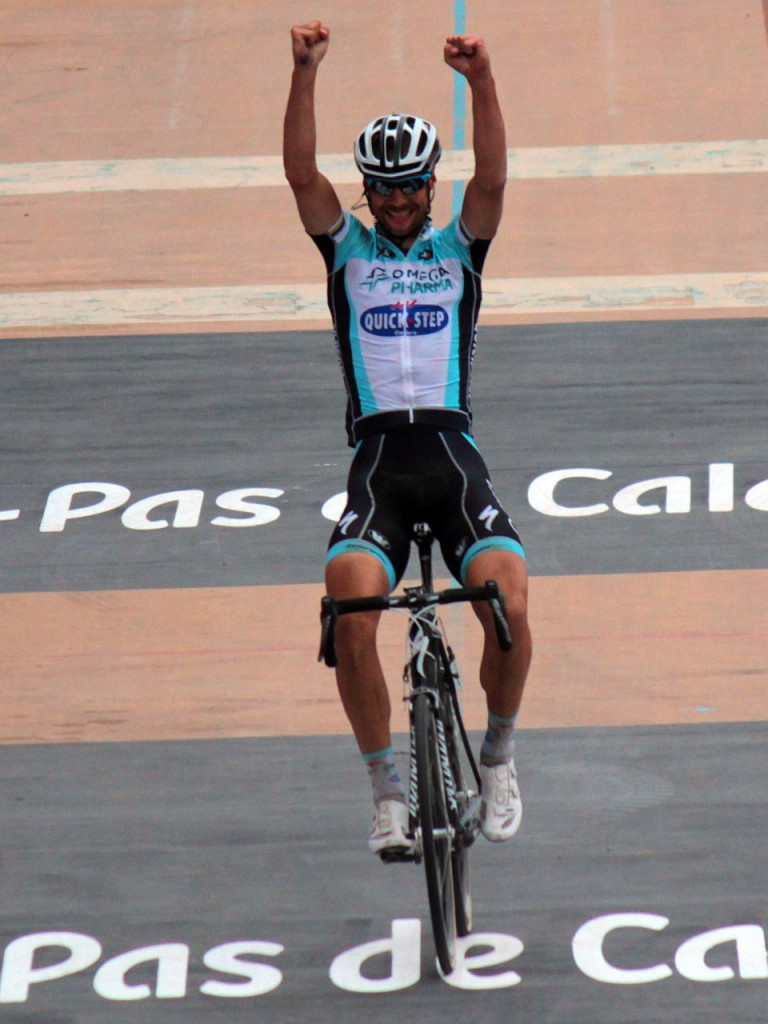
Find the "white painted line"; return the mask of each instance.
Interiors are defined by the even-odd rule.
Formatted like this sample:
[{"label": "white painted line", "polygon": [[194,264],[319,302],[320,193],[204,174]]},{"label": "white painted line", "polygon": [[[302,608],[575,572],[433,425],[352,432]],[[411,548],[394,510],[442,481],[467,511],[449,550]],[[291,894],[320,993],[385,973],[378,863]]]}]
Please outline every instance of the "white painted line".
[{"label": "white painted line", "polygon": [[[157,289],[148,288],[71,291],[0,293],[0,329],[29,328],[53,328],[57,326],[207,323],[282,321],[286,322],[329,321],[324,284],[277,285]],[[762,272],[596,277],[488,279],[484,283],[483,313],[512,316],[534,313],[586,313],[673,310],[677,311],[768,308],[768,271]]]},{"label": "white painted line", "polygon": [[20,509],[10,509],[8,510],[0,510],[0,522],[15,521],[20,517]]},{"label": "white painted line", "polygon": [[162,288],[137,288],[71,291],[0,293],[0,328],[66,325],[117,325],[151,323],[204,322],[254,322],[268,320],[312,320],[329,318],[324,283],[292,286],[283,285]]},{"label": "white painted line", "polygon": [[[258,156],[144,159],[0,164],[0,196],[125,191],[271,187],[285,186],[281,157],[277,155]],[[761,173],[768,171],[768,139],[757,140],[661,143],[509,149],[509,174],[510,180],[694,174]],[[336,184],[358,184],[360,177],[349,154],[331,154],[318,157],[319,168]],[[472,172],[472,151],[447,151],[438,166],[439,178],[446,181],[466,181]]]},{"label": "white painted line", "polygon": [[628,276],[489,280],[483,283],[483,310],[488,313],[518,314],[536,312],[575,312],[668,309],[687,310],[730,309],[768,306],[768,271],[748,273],[716,273]]}]

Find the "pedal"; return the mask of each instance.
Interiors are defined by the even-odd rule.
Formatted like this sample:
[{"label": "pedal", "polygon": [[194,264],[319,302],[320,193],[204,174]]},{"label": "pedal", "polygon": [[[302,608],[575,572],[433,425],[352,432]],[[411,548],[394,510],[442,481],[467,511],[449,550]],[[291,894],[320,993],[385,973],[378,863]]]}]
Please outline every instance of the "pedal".
[{"label": "pedal", "polygon": [[481,799],[480,795],[473,795],[472,799],[461,815],[459,823],[459,833],[462,839],[464,846],[468,847],[472,845],[480,831],[480,819]]},{"label": "pedal", "polygon": [[477,826],[473,826],[465,830],[462,830],[460,834],[461,840],[461,845],[466,849],[473,845],[479,832],[479,820]]},{"label": "pedal", "polygon": [[389,864],[394,863],[412,863],[417,860],[416,853],[414,848],[396,847],[382,850],[379,853],[382,862]]}]

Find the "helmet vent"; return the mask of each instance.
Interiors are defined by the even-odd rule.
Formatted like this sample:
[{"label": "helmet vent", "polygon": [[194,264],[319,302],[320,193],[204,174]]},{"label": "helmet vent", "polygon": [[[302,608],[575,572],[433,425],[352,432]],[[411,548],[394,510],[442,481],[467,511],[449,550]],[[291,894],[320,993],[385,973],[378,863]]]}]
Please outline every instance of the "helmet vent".
[{"label": "helmet vent", "polygon": [[371,121],[357,139],[355,146],[355,160],[359,170],[365,175],[394,178],[409,175],[431,173],[440,157],[441,150],[435,127],[428,121],[414,115],[390,114]]}]

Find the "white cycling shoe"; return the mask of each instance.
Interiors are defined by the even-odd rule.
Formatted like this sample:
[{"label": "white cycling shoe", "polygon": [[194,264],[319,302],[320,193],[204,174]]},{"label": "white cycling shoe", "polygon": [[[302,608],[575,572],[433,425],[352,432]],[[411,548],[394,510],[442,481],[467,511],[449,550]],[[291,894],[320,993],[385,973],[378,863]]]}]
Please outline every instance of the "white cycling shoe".
[{"label": "white cycling shoe", "polygon": [[488,766],[480,764],[481,786],[481,831],[486,838],[493,842],[501,842],[512,838],[520,827],[522,816],[522,803],[514,763],[511,759],[508,763]]},{"label": "white cycling shoe", "polygon": [[407,805],[402,801],[391,799],[382,799],[375,810],[368,843],[370,851],[379,854],[389,851],[395,851],[410,852],[413,847],[413,838],[408,834],[409,824],[409,814]]}]

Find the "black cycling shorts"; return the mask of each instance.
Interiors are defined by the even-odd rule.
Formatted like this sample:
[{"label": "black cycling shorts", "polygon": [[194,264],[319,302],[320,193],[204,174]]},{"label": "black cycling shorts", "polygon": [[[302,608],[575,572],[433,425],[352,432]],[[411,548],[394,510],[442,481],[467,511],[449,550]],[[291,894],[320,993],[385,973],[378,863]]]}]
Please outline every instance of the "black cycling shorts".
[{"label": "black cycling shorts", "polygon": [[364,439],[357,448],[349,472],[346,507],[330,538],[327,560],[348,552],[367,552],[378,558],[386,569],[392,590],[406,572],[415,522],[427,522],[438,541],[447,567],[459,583],[465,583],[468,565],[476,555],[489,550],[507,550],[526,557],[516,528],[495,495],[485,463],[473,441],[462,432],[410,425]]}]

